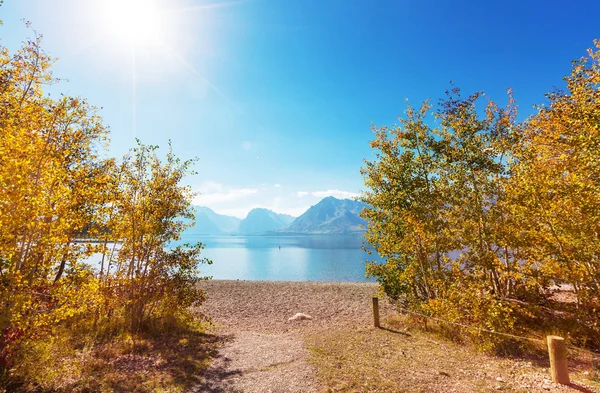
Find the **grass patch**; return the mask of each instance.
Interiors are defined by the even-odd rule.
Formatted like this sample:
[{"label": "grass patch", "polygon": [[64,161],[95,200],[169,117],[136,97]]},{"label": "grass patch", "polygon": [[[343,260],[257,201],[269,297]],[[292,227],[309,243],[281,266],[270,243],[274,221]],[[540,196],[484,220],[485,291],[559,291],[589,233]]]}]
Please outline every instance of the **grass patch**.
[{"label": "grass patch", "polygon": [[[544,392],[556,388],[549,381],[548,363],[544,359],[502,358],[491,356],[479,352],[471,345],[448,341],[438,334],[412,330],[405,318],[392,318],[386,322],[383,329],[336,330],[308,337],[307,341],[312,352],[310,361],[317,367],[317,376],[327,392],[486,392],[494,391],[515,392]],[[584,374],[586,365],[576,363],[577,367],[571,375],[573,381],[590,392],[600,392],[600,387]]]}]

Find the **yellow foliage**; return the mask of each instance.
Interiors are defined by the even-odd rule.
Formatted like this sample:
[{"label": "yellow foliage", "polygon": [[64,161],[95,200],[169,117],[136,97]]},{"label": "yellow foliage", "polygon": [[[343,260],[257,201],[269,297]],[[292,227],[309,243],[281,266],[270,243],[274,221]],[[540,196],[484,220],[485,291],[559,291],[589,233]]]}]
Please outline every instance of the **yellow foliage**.
[{"label": "yellow foliage", "polygon": [[531,325],[545,326],[559,323],[543,315],[542,308],[551,298],[553,284],[569,284],[574,288],[578,303],[571,318],[591,327],[580,340],[591,345],[600,345],[600,165],[600,42],[595,41],[597,49],[588,51],[588,56],[574,63],[571,74],[566,78],[567,90],[548,94],[550,105],[540,107],[537,114],[521,123],[516,123],[516,104],[509,90],[508,107],[501,109],[489,99],[483,112],[476,105],[484,94],[477,93],[463,99],[454,87],[435,112],[427,101],[418,110],[409,107],[396,128],[373,127],[375,138],[370,144],[377,152],[375,161],[366,161],[362,171],[368,191],[361,198],[370,206],[361,213],[369,222],[366,238],[384,259],[385,263],[371,262],[366,272],[377,278],[387,294],[411,307],[431,314],[495,331],[524,332]]},{"label": "yellow foliage", "polygon": [[[204,294],[196,285],[200,277],[197,264],[208,261],[200,257],[203,244],[188,245],[169,250],[169,243],[179,238],[186,225],[181,219],[193,217],[190,210],[192,192],[179,184],[189,172],[192,161],[180,162],[170,150],[164,162],[158,158],[155,147],[140,144],[120,161],[102,158],[100,153],[107,143],[107,132],[96,112],[83,98],[63,96],[55,100],[44,94],[44,87],[55,82],[50,71],[53,60],[40,48],[40,39],[37,35],[14,54],[0,46],[0,373],[0,387],[6,378],[29,378],[37,366],[31,362],[36,353],[51,356],[59,330],[100,339],[123,332],[136,333],[143,328],[157,329],[174,325],[192,326],[195,322],[189,308],[203,301]],[[99,267],[91,266],[85,260],[95,252],[103,256]]]},{"label": "yellow foliage", "polygon": [[[0,49],[0,130],[0,245],[0,295],[2,310],[0,317],[1,349],[0,363],[6,362],[11,351],[21,342],[38,338],[47,333],[53,324],[87,311],[87,303],[81,303],[94,288],[78,284],[87,276],[78,262],[89,254],[89,247],[74,242],[88,223],[94,220],[94,206],[99,187],[103,163],[97,159],[96,148],[106,141],[106,132],[99,119],[85,100],[64,96],[56,100],[44,96],[42,87],[53,82],[50,68],[52,61],[40,48],[40,38],[36,37],[11,56],[6,48]],[[71,270],[68,280],[60,280],[66,268]]]},{"label": "yellow foliage", "polygon": [[516,162],[513,168],[514,173],[509,183],[511,198],[511,213],[525,238],[531,239],[523,257],[537,262],[541,271],[553,279],[555,283],[572,285],[584,312],[582,323],[592,324],[595,328],[600,330],[600,247],[600,43],[596,40],[596,50],[588,50],[588,56],[574,62],[571,74],[566,77],[567,90],[548,93],[549,105],[540,107],[537,114],[525,124],[519,149],[515,149]]}]

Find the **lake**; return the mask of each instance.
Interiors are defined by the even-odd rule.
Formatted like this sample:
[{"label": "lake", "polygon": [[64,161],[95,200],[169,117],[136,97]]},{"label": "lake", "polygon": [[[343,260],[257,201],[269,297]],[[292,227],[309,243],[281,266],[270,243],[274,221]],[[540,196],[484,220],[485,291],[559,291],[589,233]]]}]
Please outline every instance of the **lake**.
[{"label": "lake", "polygon": [[362,236],[226,236],[186,235],[179,243],[200,241],[206,245],[203,255],[213,261],[213,265],[204,265],[200,266],[202,274],[211,276],[215,279],[285,281],[330,281],[361,282],[374,281],[365,277],[365,260],[374,258],[374,254],[370,256],[361,249]]}]

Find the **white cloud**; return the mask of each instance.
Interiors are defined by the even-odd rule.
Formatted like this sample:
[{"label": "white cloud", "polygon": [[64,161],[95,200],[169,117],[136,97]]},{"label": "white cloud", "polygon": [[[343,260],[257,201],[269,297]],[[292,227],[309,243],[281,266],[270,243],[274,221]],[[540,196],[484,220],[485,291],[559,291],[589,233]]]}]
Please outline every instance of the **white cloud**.
[{"label": "white cloud", "polygon": [[232,216],[242,219],[246,218],[249,211],[253,209],[254,207],[250,206],[252,207],[230,208],[225,208],[221,209],[217,208],[212,208],[212,210],[219,214],[223,215]]},{"label": "white cloud", "polygon": [[275,188],[279,188],[282,186],[279,184],[274,184],[273,187]]},{"label": "white cloud", "polygon": [[360,194],[351,192],[339,190],[329,190],[325,191],[315,191],[313,192],[299,191],[294,194],[299,197],[311,196],[321,198],[332,196],[340,199],[353,198],[358,197]]},{"label": "white cloud", "polygon": [[328,190],[326,191],[320,191],[312,192],[311,195],[322,198],[332,196],[336,198],[340,198],[341,199],[358,197],[359,195],[358,193],[348,192],[349,191],[333,190]]},{"label": "white cloud", "polygon": [[196,205],[211,205],[234,201],[246,198],[256,194],[260,191],[255,188],[228,188],[218,183],[212,181],[208,181],[201,184],[196,190],[200,193],[194,198],[193,203]]},{"label": "white cloud", "polygon": [[278,208],[277,211],[279,213],[290,215],[294,217],[298,217],[307,211],[310,207],[310,205],[305,205],[307,206],[284,208]]},{"label": "white cloud", "polygon": [[251,150],[253,146],[251,142],[249,141],[244,141],[242,144],[242,148],[245,150]]}]

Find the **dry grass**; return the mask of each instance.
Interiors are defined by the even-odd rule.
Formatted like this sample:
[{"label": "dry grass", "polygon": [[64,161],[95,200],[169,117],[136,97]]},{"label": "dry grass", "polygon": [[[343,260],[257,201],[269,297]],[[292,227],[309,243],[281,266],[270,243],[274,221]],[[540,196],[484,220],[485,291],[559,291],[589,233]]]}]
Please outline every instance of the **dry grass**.
[{"label": "dry grass", "polygon": [[162,336],[140,336],[136,337],[120,336],[106,343],[80,349],[66,348],[56,346],[43,348],[44,361],[34,361],[27,365],[28,370],[22,370],[36,377],[28,379],[29,383],[9,386],[7,391],[18,392],[83,392],[148,393],[152,392],[181,393],[212,383],[209,379],[215,375],[205,373],[218,353],[218,349],[228,338],[224,336],[207,334],[197,331],[174,331]]},{"label": "dry grass", "polygon": [[493,357],[477,352],[472,346],[450,342],[435,334],[407,329],[408,323],[402,318],[390,318],[383,329],[366,328],[358,329],[339,329],[307,337],[307,341],[312,351],[311,361],[317,368],[317,376],[325,391],[332,392],[488,392],[493,391],[516,392],[545,392],[549,391],[600,392],[600,384],[594,383],[590,363],[574,362],[575,369],[571,376],[575,384],[570,387],[555,385],[549,380],[548,365],[545,359],[533,357],[529,360]]},{"label": "dry grass", "polygon": [[208,368],[217,354],[217,349],[223,341],[222,337],[194,332],[170,337],[150,338],[142,339],[125,346],[113,343],[99,348],[94,359],[86,373],[93,377],[94,382],[90,384],[92,389],[97,391],[126,392],[137,392],[141,393],[158,391],[167,393],[186,392],[190,389],[205,382],[201,373]]}]

